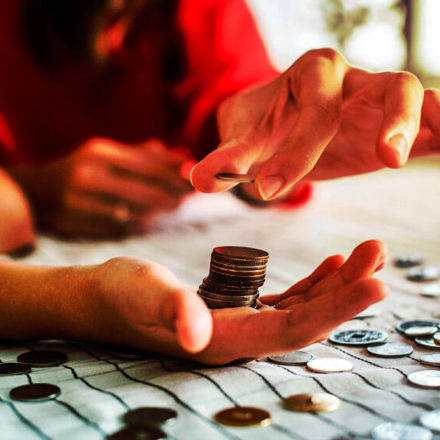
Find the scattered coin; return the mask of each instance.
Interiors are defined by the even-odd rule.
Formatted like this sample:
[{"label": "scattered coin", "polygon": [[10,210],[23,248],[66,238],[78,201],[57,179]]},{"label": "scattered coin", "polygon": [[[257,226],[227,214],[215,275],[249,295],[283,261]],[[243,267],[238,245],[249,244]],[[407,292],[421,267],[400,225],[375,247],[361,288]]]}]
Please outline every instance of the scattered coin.
[{"label": "scattered coin", "polygon": [[307,368],[315,372],[322,373],[331,373],[351,371],[354,367],[353,363],[347,360],[340,358],[318,358],[312,360],[307,363]]},{"label": "scattered coin", "polygon": [[424,260],[422,256],[420,254],[416,253],[410,253],[406,254],[403,254],[399,256],[394,260],[394,264],[396,267],[403,268],[408,268],[416,266],[423,264]]},{"label": "scattered coin", "polygon": [[173,423],[176,419],[178,415],[176,411],[172,409],[168,408],[156,407],[142,407],[131,410],[124,414],[123,420],[127,425],[134,426],[145,426],[168,424]]},{"label": "scattered coin", "polygon": [[297,394],[290,396],[285,399],[285,405],[289,410],[301,412],[328,412],[335,411],[340,406],[340,401],[337,397],[330,394],[324,393],[305,393],[301,394]]},{"label": "scattered coin", "polygon": [[106,437],[107,440],[157,440],[162,439],[167,437],[166,433],[161,430],[157,427],[152,426],[148,427],[133,427],[122,428],[121,430]]},{"label": "scattered coin", "polygon": [[438,344],[440,344],[440,332],[438,332],[434,334],[433,337],[434,341]]},{"label": "scattered coin", "polygon": [[375,317],[381,314],[382,310],[378,307],[374,305],[369,307],[368,307],[364,310],[354,317],[351,319],[363,319]]},{"label": "scattered coin", "polygon": [[57,366],[67,361],[67,357],[65,353],[60,352],[56,351],[42,350],[34,350],[36,351],[31,351],[20,354],[17,358],[18,362],[34,367],[50,367]]},{"label": "scattered coin", "polygon": [[420,424],[424,426],[426,428],[438,433],[440,433],[440,410],[436,410],[432,411],[423,413],[422,414],[419,418],[419,420]]},{"label": "scattered coin", "polygon": [[239,426],[241,427],[258,425],[261,426],[268,426],[271,422],[271,418],[270,413],[265,410],[259,408],[253,407],[234,407],[223,410],[219,412],[215,415],[215,420],[219,423],[226,425],[233,426]]},{"label": "scattered coin", "polygon": [[35,384],[31,384],[20,386],[13,388],[10,392],[10,398],[17,401],[30,402],[47,401],[55,398],[62,392],[58,386],[46,383],[37,383]]},{"label": "scattered coin", "polygon": [[439,331],[439,328],[435,326],[420,326],[416,327],[411,327],[405,330],[405,335],[411,338],[426,336],[431,336],[435,334],[435,333]]},{"label": "scattered coin", "polygon": [[435,354],[431,354],[423,355],[420,360],[422,363],[433,366],[440,366],[440,353],[433,353]]},{"label": "scattered coin", "polygon": [[368,346],[367,350],[370,354],[381,357],[394,358],[401,357],[409,355],[413,352],[413,347],[407,344],[399,342],[391,342],[380,345]]},{"label": "scattered coin", "polygon": [[420,286],[419,291],[419,295],[427,297],[436,297],[440,296],[440,284],[438,283],[431,283],[433,284],[422,285]]},{"label": "scattered coin", "polygon": [[411,424],[395,423],[385,423],[375,427],[371,433],[373,440],[432,440],[432,433],[425,428],[420,427],[416,425]]},{"label": "scattered coin", "polygon": [[410,328],[415,327],[436,327],[440,329],[440,320],[424,319],[414,319],[412,320],[405,320],[399,321],[396,325],[396,330],[400,332],[401,334],[406,335],[406,331]]},{"label": "scattered coin", "polygon": [[423,337],[419,338],[415,338],[415,342],[419,345],[429,349],[440,350],[440,344],[437,344],[433,338],[431,337]]},{"label": "scattered coin", "polygon": [[137,360],[144,359],[148,358],[148,354],[144,351],[138,350],[134,348],[130,347],[118,346],[111,346],[107,348],[110,353],[116,357],[121,359],[128,360]]},{"label": "scattered coin", "polygon": [[414,282],[424,282],[437,280],[439,277],[439,272],[436,267],[428,266],[422,266],[424,267],[419,267],[408,270],[407,279]]},{"label": "scattered coin", "polygon": [[286,354],[274,355],[267,358],[272,362],[283,365],[304,365],[315,357],[313,355],[307,352],[303,351],[292,351],[294,352],[284,353]]},{"label": "scattered coin", "polygon": [[410,382],[414,384],[422,387],[433,388],[440,388],[440,371],[436,370],[423,370],[411,373],[406,377]]},{"label": "scattered coin", "polygon": [[30,373],[31,369],[30,366],[18,363],[1,363],[0,366],[0,376],[12,375],[25,374]]},{"label": "scattered coin", "polygon": [[378,344],[384,342],[388,338],[388,334],[384,331],[372,330],[360,329],[362,330],[353,330],[339,331],[334,333],[329,337],[329,341],[333,343],[342,345],[361,346],[365,346],[374,344]]},{"label": "scattered coin", "polygon": [[229,173],[219,173],[214,176],[219,180],[230,182],[243,183],[250,183],[255,182],[253,178],[245,174]]}]

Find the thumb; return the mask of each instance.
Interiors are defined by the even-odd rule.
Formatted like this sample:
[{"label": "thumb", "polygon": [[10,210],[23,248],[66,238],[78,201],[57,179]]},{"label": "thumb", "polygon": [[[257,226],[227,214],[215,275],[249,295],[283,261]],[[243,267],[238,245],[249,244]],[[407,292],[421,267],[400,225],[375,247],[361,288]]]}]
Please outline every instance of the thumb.
[{"label": "thumb", "polygon": [[225,191],[236,185],[236,183],[227,182],[216,179],[216,174],[221,173],[230,173],[247,174],[250,168],[255,161],[259,153],[254,145],[252,149],[245,141],[234,139],[220,145],[218,149],[210,153],[201,161],[192,168],[190,178],[192,184],[197,190],[206,193]]}]

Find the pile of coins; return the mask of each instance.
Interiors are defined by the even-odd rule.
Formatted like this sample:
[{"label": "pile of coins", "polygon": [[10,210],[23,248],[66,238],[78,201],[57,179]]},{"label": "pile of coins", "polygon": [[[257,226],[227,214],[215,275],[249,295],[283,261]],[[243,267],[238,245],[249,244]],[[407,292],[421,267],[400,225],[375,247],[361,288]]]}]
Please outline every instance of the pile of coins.
[{"label": "pile of coins", "polygon": [[266,266],[269,258],[269,254],[262,250],[246,247],[224,246],[214,248],[211,255],[210,269],[208,277],[205,278],[199,288],[198,293],[210,309],[226,308],[247,306],[255,308],[259,294],[259,288],[264,284],[266,271]]}]

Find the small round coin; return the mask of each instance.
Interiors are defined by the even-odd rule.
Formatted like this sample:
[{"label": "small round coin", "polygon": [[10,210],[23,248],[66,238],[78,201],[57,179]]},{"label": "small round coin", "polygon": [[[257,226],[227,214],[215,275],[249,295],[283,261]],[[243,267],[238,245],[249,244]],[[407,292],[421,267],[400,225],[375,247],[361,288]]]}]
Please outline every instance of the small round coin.
[{"label": "small round coin", "polygon": [[424,262],[423,258],[420,254],[416,253],[406,253],[408,254],[403,254],[398,256],[394,261],[394,265],[397,267],[402,268],[408,268],[420,265]]},{"label": "small round coin", "polygon": [[0,366],[0,376],[2,376],[24,374],[30,373],[31,369],[31,367],[30,366],[18,363],[1,363]]},{"label": "small round coin", "polygon": [[436,366],[440,366],[440,353],[435,353],[433,354],[423,355],[420,360],[423,363],[427,365]]},{"label": "small round coin", "polygon": [[271,362],[283,365],[304,365],[315,357],[312,354],[304,351],[294,351],[292,352],[286,353],[278,355],[269,356],[268,358]]},{"label": "small round coin", "polygon": [[391,342],[380,345],[368,346],[367,350],[370,354],[381,357],[392,358],[403,357],[409,355],[413,352],[413,347],[407,344],[399,342]]},{"label": "small round coin", "polygon": [[293,411],[304,412],[328,412],[335,411],[340,406],[340,401],[337,397],[330,394],[324,393],[304,393],[302,394],[297,394],[290,396],[285,399],[285,404],[286,408]]},{"label": "small round coin", "polygon": [[250,183],[255,182],[253,178],[245,174],[231,173],[219,173],[215,175],[216,179],[229,182],[244,183]]},{"label": "small round coin", "polygon": [[67,361],[67,357],[65,353],[57,351],[45,350],[36,350],[23,353],[17,357],[17,361],[24,364],[34,367],[50,367],[57,366],[66,362]]},{"label": "small round coin", "polygon": [[344,372],[351,371],[354,367],[353,363],[347,360],[340,358],[319,358],[311,360],[307,364],[307,368],[314,372],[323,373],[331,373]]},{"label": "small round coin", "polygon": [[233,407],[221,411],[215,414],[215,421],[224,425],[242,427],[258,425],[261,426],[268,426],[271,422],[271,418],[270,413],[262,409],[254,407]]},{"label": "small round coin", "polygon": [[334,333],[329,337],[329,341],[333,343],[342,345],[359,346],[365,346],[374,344],[378,344],[384,342],[388,338],[388,334],[386,332],[377,330],[370,330],[363,329],[359,330],[353,330],[339,331]]},{"label": "small round coin", "polygon": [[137,427],[131,426],[122,429],[106,437],[107,440],[157,440],[162,439],[167,437],[166,433],[161,430],[157,427],[153,426],[145,427]]},{"label": "small round coin", "polygon": [[399,321],[396,325],[396,330],[400,332],[402,334],[406,336],[406,332],[409,328],[416,327],[436,327],[440,329],[440,320],[426,319],[413,319],[411,320],[405,320]]},{"label": "small round coin", "polygon": [[436,370],[423,370],[411,373],[407,377],[408,381],[414,384],[422,387],[431,388],[440,388],[440,371]]},{"label": "small round coin", "polygon": [[14,388],[10,391],[10,397],[12,400],[26,402],[34,402],[45,401],[53,399],[57,397],[61,392],[60,388],[56,385],[45,383],[38,383],[34,384],[30,384],[21,386]]},{"label": "small round coin", "polygon": [[440,410],[433,410],[435,411],[426,412],[422,414],[419,418],[419,423],[426,428],[437,433],[440,433]]},{"label": "small round coin", "polygon": [[432,433],[425,428],[420,427],[416,425],[410,424],[397,423],[389,422],[380,425],[373,429],[371,435],[374,440],[432,440]]},{"label": "small round coin", "polygon": [[433,284],[429,284],[420,286],[419,291],[419,295],[426,297],[439,297],[440,295],[440,284],[438,283],[431,283]]},{"label": "small round coin", "polygon": [[178,415],[176,411],[172,409],[168,408],[156,407],[142,407],[131,410],[124,414],[123,420],[127,425],[134,426],[145,426],[168,424],[173,423],[176,419]]},{"label": "small round coin", "polygon": [[438,344],[440,344],[440,331],[436,333],[433,336],[434,341]]},{"label": "small round coin", "polygon": [[407,279],[414,282],[421,282],[434,281],[439,278],[439,272],[436,267],[428,266],[422,266],[424,267],[419,267],[408,270]]},{"label": "small round coin", "polygon": [[416,327],[411,327],[405,330],[405,336],[412,338],[426,336],[430,336],[434,335],[438,330],[439,332],[439,328],[435,326],[414,326]]},{"label": "small round coin", "polygon": [[246,247],[238,246],[222,246],[214,248],[213,253],[214,255],[226,258],[236,259],[243,260],[256,260],[267,261],[270,255],[266,251],[255,248]]},{"label": "small round coin", "polygon": [[419,345],[425,348],[436,350],[440,350],[440,344],[437,344],[433,338],[431,337],[422,337],[420,338],[415,338],[415,342]]},{"label": "small round coin", "polygon": [[375,317],[381,314],[382,310],[378,307],[374,305],[367,308],[351,319],[365,319]]}]

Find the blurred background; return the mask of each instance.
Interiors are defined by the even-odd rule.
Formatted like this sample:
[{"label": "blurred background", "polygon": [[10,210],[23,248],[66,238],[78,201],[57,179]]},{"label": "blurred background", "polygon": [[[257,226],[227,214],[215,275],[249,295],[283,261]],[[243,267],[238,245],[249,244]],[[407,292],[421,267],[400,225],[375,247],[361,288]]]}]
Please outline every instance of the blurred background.
[{"label": "blurred background", "polygon": [[306,51],[313,48],[330,47],[340,50],[351,64],[374,71],[407,69],[418,75],[423,80],[425,87],[440,87],[440,27],[438,21],[440,14],[440,0],[270,0],[247,0],[255,16],[274,65],[283,70]]}]

